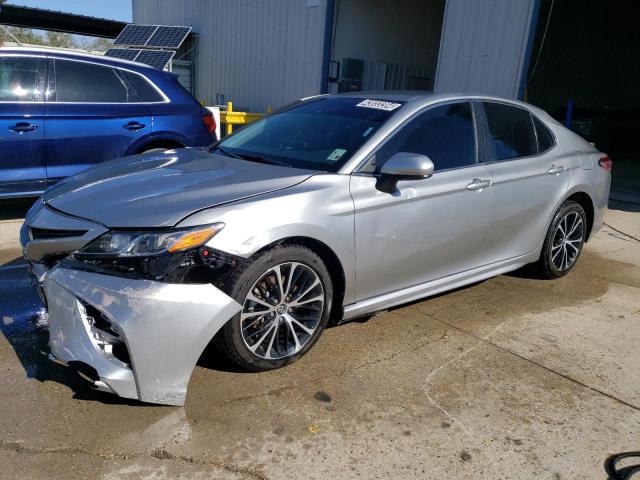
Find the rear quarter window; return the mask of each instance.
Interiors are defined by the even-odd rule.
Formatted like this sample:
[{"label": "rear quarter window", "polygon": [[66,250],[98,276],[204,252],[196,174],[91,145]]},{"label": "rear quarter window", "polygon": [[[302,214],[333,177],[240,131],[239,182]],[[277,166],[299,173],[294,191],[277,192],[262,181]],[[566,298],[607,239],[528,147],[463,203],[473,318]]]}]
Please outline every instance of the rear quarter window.
[{"label": "rear quarter window", "polygon": [[132,90],[132,95],[130,97],[129,102],[162,102],[164,99],[162,95],[144,78],[141,75],[127,71],[121,70],[117,70],[126,80],[130,89]]},{"label": "rear quarter window", "polygon": [[536,132],[538,145],[538,153],[543,153],[553,147],[555,143],[553,135],[549,129],[538,119],[534,115],[533,120]]}]

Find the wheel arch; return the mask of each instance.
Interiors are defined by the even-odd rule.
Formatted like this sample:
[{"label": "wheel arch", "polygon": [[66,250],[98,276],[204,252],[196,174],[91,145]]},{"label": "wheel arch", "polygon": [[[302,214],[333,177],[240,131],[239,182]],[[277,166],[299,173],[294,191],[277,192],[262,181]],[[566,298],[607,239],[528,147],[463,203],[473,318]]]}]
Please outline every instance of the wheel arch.
[{"label": "wheel arch", "polygon": [[175,132],[165,131],[154,131],[137,138],[129,144],[126,150],[122,156],[138,154],[153,148],[182,148],[187,146],[186,137]]},{"label": "wheel arch", "polygon": [[585,238],[585,241],[588,241],[590,237],[594,221],[595,210],[593,200],[589,194],[581,190],[579,190],[572,193],[566,198],[564,199],[562,203],[569,201],[574,201],[581,205],[584,210],[587,217],[587,226]]},{"label": "wheel arch", "polygon": [[147,142],[140,144],[136,145],[132,150],[131,154],[137,154],[145,152],[145,151],[157,148],[173,149],[176,148],[183,148],[186,146],[184,144],[174,139],[166,138],[151,138]]},{"label": "wheel arch", "polygon": [[305,247],[312,251],[321,258],[330,274],[333,285],[334,295],[331,314],[329,321],[332,323],[337,323],[342,319],[343,313],[343,305],[346,288],[346,277],[344,267],[337,254],[325,243],[312,237],[300,236],[290,236],[274,241],[256,251],[253,256],[257,255],[276,246],[285,245],[297,245]]}]

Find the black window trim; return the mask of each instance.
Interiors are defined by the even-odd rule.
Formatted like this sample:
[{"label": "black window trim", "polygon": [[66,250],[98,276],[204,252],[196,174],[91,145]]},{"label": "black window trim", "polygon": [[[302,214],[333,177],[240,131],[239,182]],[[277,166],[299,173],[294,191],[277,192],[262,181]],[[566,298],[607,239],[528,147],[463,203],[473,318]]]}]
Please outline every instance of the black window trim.
[{"label": "black window trim", "polygon": [[475,167],[483,163],[485,152],[481,150],[479,145],[480,135],[480,125],[473,99],[450,99],[427,105],[423,108],[415,112],[398,126],[393,132],[380,141],[359,165],[352,170],[352,175],[380,177],[380,174],[376,172],[365,172],[361,171],[371,160],[379,150],[396,136],[405,127],[419,116],[434,108],[446,105],[462,103],[467,103],[470,105],[474,127],[475,153],[475,163],[465,166],[455,167],[439,170],[435,170],[433,175],[446,172],[468,168]]},{"label": "black window trim", "polygon": [[[535,158],[539,157],[554,149],[557,145],[557,139],[554,132],[536,115],[529,109],[523,106],[515,104],[510,102],[493,99],[476,99],[472,101],[478,104],[477,106],[481,120],[483,133],[484,155],[484,164],[488,165]],[[537,119],[549,132],[553,141],[551,146],[545,150],[532,155],[522,156],[501,160],[493,159],[490,149],[488,120],[484,106],[485,103],[490,103],[499,104],[526,111],[530,115],[532,127],[536,141],[536,150],[539,149],[538,133],[533,120]]]},{"label": "black window trim", "polygon": [[44,88],[40,96],[41,100],[22,100],[18,101],[8,100],[0,100],[0,104],[43,104],[44,102],[46,90],[47,66],[46,58],[41,55],[35,55],[26,53],[12,52],[8,51],[6,52],[1,52],[0,59],[3,58],[26,57],[36,60],[36,74],[37,82]]},{"label": "black window trim", "polygon": [[[538,155],[543,155],[555,148],[557,144],[556,134],[536,115],[530,111],[530,113],[533,119],[538,121],[542,126],[549,134],[552,140],[551,145],[546,149],[538,153]],[[540,143],[538,139],[538,130],[534,120],[534,132],[535,132],[538,149],[540,148]]]},{"label": "black window trim", "polygon": [[170,99],[156,84],[143,74],[123,67],[110,65],[93,61],[79,59],[54,56],[45,56],[49,60],[48,77],[48,92],[55,93],[55,61],[69,61],[89,64],[104,68],[109,68],[114,70],[116,77],[120,79],[120,75],[118,75],[117,71],[126,71],[141,77],[159,93],[163,100],[151,102],[65,102],[61,102],[50,100],[45,100],[46,103],[58,104],[63,105],[67,104],[88,105],[146,105],[171,103]]}]

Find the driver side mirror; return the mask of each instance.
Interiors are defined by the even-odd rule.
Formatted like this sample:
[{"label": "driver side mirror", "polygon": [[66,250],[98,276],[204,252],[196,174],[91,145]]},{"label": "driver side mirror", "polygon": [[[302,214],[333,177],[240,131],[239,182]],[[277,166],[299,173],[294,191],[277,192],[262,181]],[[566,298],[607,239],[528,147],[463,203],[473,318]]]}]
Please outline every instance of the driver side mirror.
[{"label": "driver side mirror", "polygon": [[405,152],[400,152],[395,154],[384,163],[380,170],[380,174],[384,176],[390,176],[407,179],[412,178],[426,178],[434,174],[434,164],[428,156],[422,154]]},{"label": "driver side mirror", "polygon": [[389,193],[394,191],[399,180],[406,179],[420,179],[427,178],[433,175],[434,169],[434,164],[428,156],[422,154],[405,152],[400,152],[395,154],[385,162],[379,171],[381,176],[376,186],[379,190]]}]

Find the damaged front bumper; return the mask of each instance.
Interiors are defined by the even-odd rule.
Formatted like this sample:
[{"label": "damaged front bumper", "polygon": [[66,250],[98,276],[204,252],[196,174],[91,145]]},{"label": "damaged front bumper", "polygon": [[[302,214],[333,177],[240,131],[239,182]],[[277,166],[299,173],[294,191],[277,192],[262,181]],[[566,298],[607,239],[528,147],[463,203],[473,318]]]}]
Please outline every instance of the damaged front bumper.
[{"label": "damaged front bumper", "polygon": [[50,349],[53,356],[63,362],[81,362],[93,368],[100,379],[94,383],[97,388],[114,393],[122,397],[158,404],[183,405],[190,376],[201,353],[222,326],[242,308],[238,303],[211,284],[174,284],[95,273],[58,266],[42,275],[49,316]]}]

